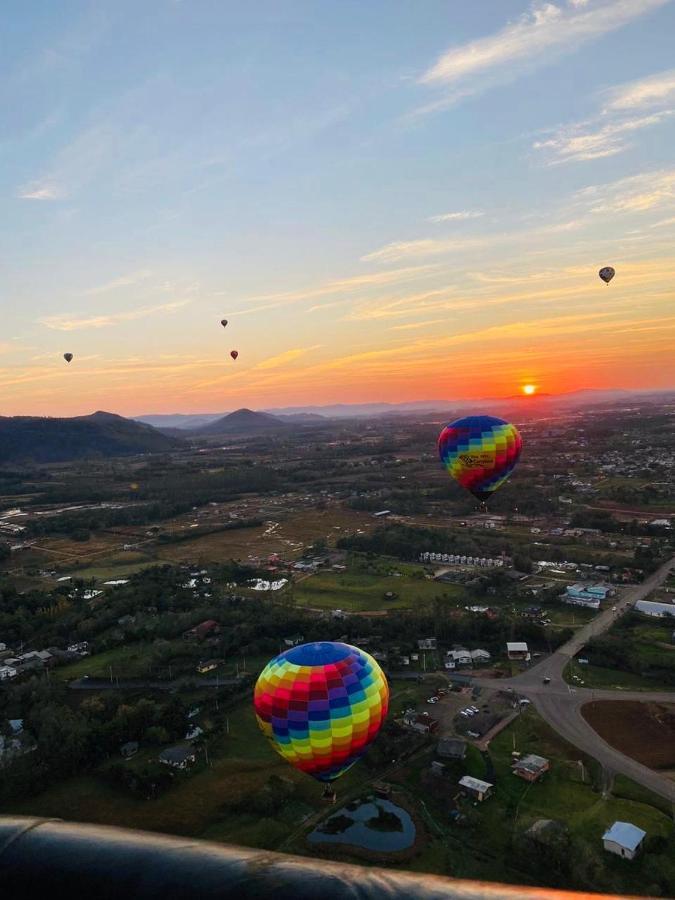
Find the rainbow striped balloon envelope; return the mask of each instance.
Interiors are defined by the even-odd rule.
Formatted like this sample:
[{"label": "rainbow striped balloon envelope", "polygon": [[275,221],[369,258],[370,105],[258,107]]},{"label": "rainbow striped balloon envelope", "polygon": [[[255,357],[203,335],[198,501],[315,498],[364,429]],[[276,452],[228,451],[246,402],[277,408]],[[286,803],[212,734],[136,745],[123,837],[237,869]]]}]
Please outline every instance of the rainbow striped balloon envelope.
[{"label": "rainbow striped balloon envelope", "polygon": [[516,427],[498,418],[486,415],[464,417],[449,424],[441,431],[438,441],[438,447],[441,460],[450,475],[460,484],[481,501],[485,501],[508,479],[520,456],[522,445],[522,439]]},{"label": "rainbow striped balloon envelope", "polygon": [[280,654],[269,662],[258,678],[254,694],[254,705],[259,725],[278,753],[292,765],[323,782],[331,782],[343,774],[357,761],[377,735],[387,714],[389,699],[389,688],[383,672],[375,660],[362,650],[341,642],[319,642],[295,647]]}]

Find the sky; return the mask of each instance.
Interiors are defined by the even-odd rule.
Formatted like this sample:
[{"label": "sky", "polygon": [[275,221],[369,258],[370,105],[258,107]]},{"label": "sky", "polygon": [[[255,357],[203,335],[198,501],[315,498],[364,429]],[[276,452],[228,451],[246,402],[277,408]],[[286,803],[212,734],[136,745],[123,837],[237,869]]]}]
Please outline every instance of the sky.
[{"label": "sky", "polygon": [[[675,388],[675,0],[480,0],[367,0],[248,0],[130,0],[7,1],[3,7],[0,71],[0,415],[75,415],[103,409],[129,415],[358,402],[481,398],[512,395],[528,383],[549,394],[589,388]],[[607,287],[596,274],[607,264],[617,275]]]}]

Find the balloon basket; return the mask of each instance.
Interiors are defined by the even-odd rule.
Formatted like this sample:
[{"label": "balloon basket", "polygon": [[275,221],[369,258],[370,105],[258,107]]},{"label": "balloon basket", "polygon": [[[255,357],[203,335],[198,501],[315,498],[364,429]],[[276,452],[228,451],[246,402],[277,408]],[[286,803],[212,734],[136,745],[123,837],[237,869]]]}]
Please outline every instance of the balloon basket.
[{"label": "balloon basket", "polygon": [[334,804],[336,801],[336,793],[330,785],[326,785],[322,794],[322,800]]}]

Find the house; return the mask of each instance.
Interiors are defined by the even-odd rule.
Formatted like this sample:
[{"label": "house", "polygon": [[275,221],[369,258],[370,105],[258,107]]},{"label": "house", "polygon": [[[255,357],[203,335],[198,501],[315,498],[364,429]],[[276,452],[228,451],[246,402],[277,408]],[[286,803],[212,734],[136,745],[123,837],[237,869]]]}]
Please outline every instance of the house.
[{"label": "house", "polygon": [[200,674],[204,674],[214,670],[221,664],[221,660],[211,659],[213,660],[201,661],[199,662],[195,670]]},{"label": "house", "polygon": [[512,764],[513,773],[518,776],[531,783],[537,781],[543,774],[549,770],[550,765],[548,760],[535,754],[530,754],[518,760]]},{"label": "house", "polygon": [[491,654],[487,651],[479,648],[471,651],[470,654],[473,664],[480,664],[489,662],[491,658]]},{"label": "house", "polygon": [[465,757],[467,745],[465,741],[459,739],[446,737],[439,740],[436,751],[437,755],[444,758],[461,760]]},{"label": "house", "polygon": [[472,665],[472,655],[468,650],[461,648],[453,650],[447,652],[446,657],[446,661],[451,661],[455,664],[450,668],[453,668],[459,665]]},{"label": "house", "polygon": [[194,763],[196,759],[195,752],[191,745],[176,745],[176,746],[168,748],[160,753],[159,757],[159,761],[174,768],[185,769],[190,765]]},{"label": "house", "polygon": [[439,721],[425,713],[421,713],[411,710],[404,715],[403,721],[405,726],[421,734],[427,734],[432,733],[438,729]]},{"label": "house", "polygon": [[638,612],[654,617],[658,617],[662,618],[670,616],[675,617],[675,604],[650,601],[646,600],[638,600],[635,604],[634,609]]},{"label": "house", "polygon": [[183,634],[184,639],[188,640],[192,639],[203,640],[210,634],[219,630],[219,627],[217,622],[213,620],[207,620],[191,628]]},{"label": "house", "polygon": [[420,639],[416,642],[419,650],[437,650],[437,640],[434,636],[430,638]]},{"label": "house", "polygon": [[646,836],[646,832],[631,823],[617,821],[603,834],[603,841],[604,849],[610,852],[627,859],[634,859],[639,851],[643,841]]},{"label": "house", "polygon": [[129,759],[136,755],[139,749],[139,743],[135,741],[130,741],[120,746],[120,753],[125,759]]},{"label": "house", "polygon": [[11,679],[17,676],[17,669],[12,666],[4,665],[0,667],[0,681],[7,680]]},{"label": "house", "polygon": [[509,660],[520,660],[529,661],[531,657],[527,643],[523,642],[507,642],[506,646],[507,648],[507,655]]},{"label": "house", "polygon": [[468,796],[480,802],[488,798],[491,794],[493,785],[476,778],[466,775],[459,780],[459,785]]}]

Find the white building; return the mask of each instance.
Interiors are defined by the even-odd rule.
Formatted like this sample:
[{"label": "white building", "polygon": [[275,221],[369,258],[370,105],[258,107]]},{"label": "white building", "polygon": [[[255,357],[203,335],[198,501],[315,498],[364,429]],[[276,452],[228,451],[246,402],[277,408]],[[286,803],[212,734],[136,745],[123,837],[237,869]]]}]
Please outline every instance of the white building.
[{"label": "white building", "polygon": [[507,648],[507,655],[510,660],[522,660],[529,661],[531,657],[527,643],[523,642],[507,642],[506,646]]},{"label": "white building", "polygon": [[446,655],[446,660],[452,660],[456,666],[459,665],[472,665],[472,655],[468,650],[462,649],[448,651]]},{"label": "white building", "polygon": [[635,604],[635,611],[654,617],[660,617],[662,618],[670,616],[675,617],[675,604],[666,603],[644,600],[638,600]]},{"label": "white building", "polygon": [[474,664],[477,664],[489,662],[491,658],[491,654],[487,651],[483,649],[476,649],[471,651],[470,655],[472,660]]},{"label": "white building", "polygon": [[8,680],[17,676],[17,671],[13,666],[5,665],[0,667],[0,681],[4,680]]},{"label": "white building", "polygon": [[468,794],[479,802],[481,802],[490,796],[493,785],[467,775],[462,777],[459,781],[459,784],[463,789]]},{"label": "white building", "polygon": [[633,860],[639,851],[643,841],[646,836],[646,832],[631,823],[616,821],[611,827],[603,836],[604,849],[610,852],[627,859]]}]

